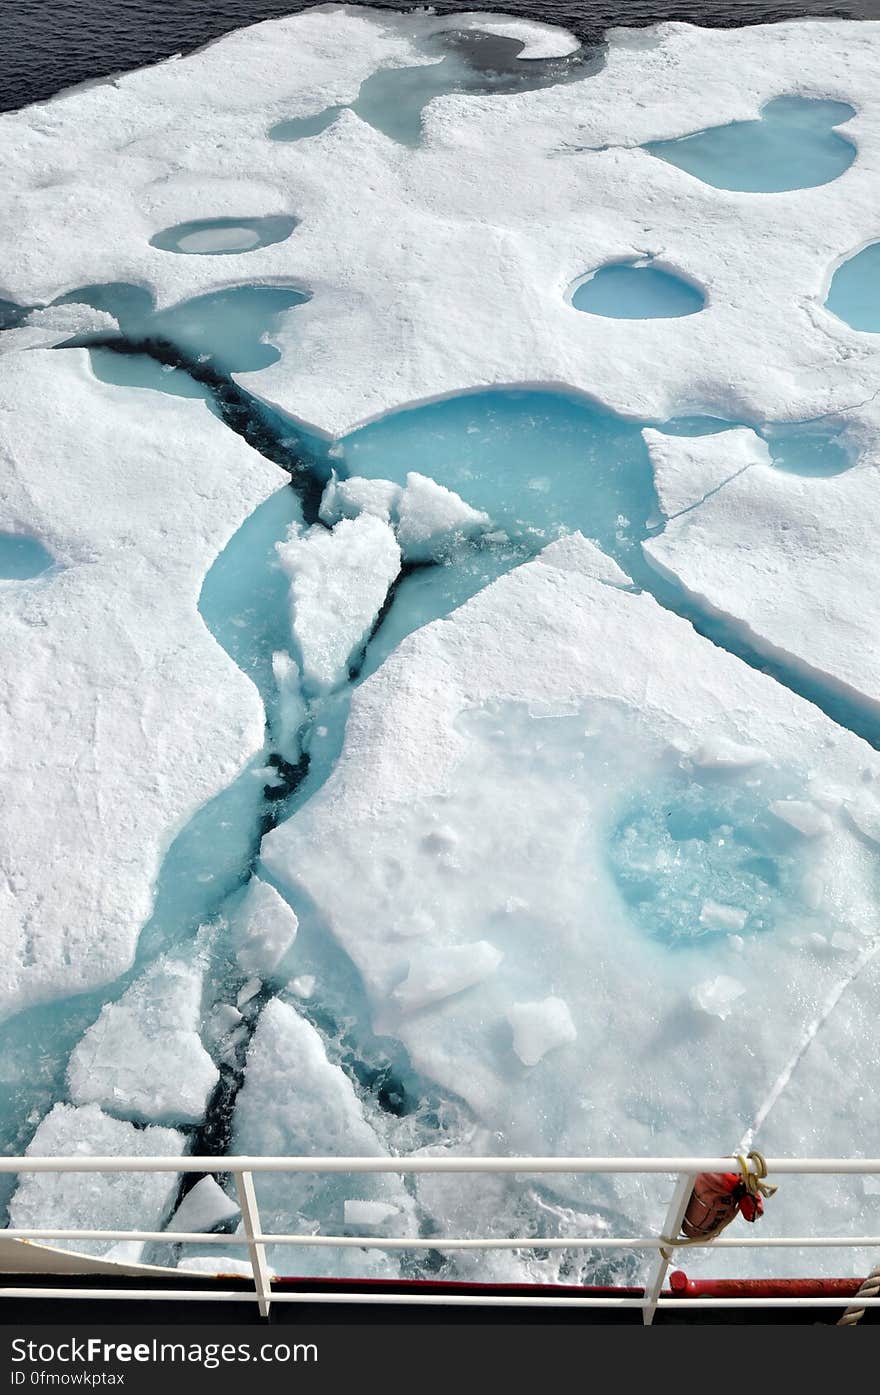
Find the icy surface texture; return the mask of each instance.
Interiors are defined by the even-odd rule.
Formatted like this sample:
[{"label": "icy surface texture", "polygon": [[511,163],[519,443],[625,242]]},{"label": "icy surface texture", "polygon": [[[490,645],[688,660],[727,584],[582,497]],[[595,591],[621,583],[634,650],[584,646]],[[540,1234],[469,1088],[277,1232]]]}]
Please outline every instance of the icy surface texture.
[{"label": "icy surface texture", "polygon": [[239,1216],[239,1207],[211,1176],[202,1178],[188,1191],[175,1212],[166,1229],[172,1232],[208,1232]]},{"label": "icy surface texture", "polygon": [[[855,834],[842,805],[880,778],[880,757],[803,702],[705,640],[646,596],[627,593],[592,546],[574,536],[493,584],[446,619],[413,634],[355,694],[341,760],[321,792],[263,842],[263,861],[305,916],[327,923],[359,967],[370,995],[377,1030],[401,1037],[417,1070],[466,1100],[501,1153],[584,1155],[608,1146],[649,1154],[732,1148],[759,1116],[777,1077],[800,1050],[809,1025],[821,1019],[824,1046],[869,1027],[855,996],[824,1022],[828,997],[863,970],[862,957],[876,946],[876,854]],[[589,1210],[599,1202],[618,1225],[657,1224],[665,1188],[608,1179],[579,1183],[547,1183],[565,1203]],[[784,1151],[810,1155],[825,1125],[814,1109],[790,1120]],[[825,1049],[807,1050],[796,1071],[823,1098],[837,1074]],[[824,810],[828,828],[810,836],[772,812],[792,799]],[[838,1148],[859,1150],[865,1110],[854,1103],[835,1111]],[[456,968],[482,940],[504,958],[469,987]],[[407,982],[444,982],[434,966],[446,950],[450,989],[407,1001]],[[854,1225],[863,1208],[859,1187],[849,1187],[847,1204]],[[764,1146],[773,1111],[756,1136]]]},{"label": "icy surface texture", "polygon": [[880,525],[880,473],[869,461],[829,478],[802,476],[772,468],[763,442],[749,432],[740,431],[689,439],[646,432],[661,504],[671,521],[660,535],[643,545],[649,561],[741,628],[768,654],[786,654],[790,660],[835,686],[852,704],[880,714],[880,658],[875,640],[880,622],[874,544]]},{"label": "icy surface texture", "polygon": [[[161,1230],[179,1183],[176,1173],[122,1173],[23,1174],[10,1206],[10,1224],[15,1227]],[[141,1130],[130,1123],[107,1117],[94,1103],[80,1107],[58,1103],[40,1125],[27,1152],[36,1156],[69,1155],[137,1157],[177,1156],[184,1151],[184,1137],[175,1130],[153,1126]],[[137,1261],[143,1248],[139,1242],[53,1241],[53,1245],[86,1253]]]},{"label": "icy surface texture", "polygon": [[[612,42],[603,68],[581,80],[499,95],[439,95],[424,108],[420,147],[409,151],[348,110],[311,138],[281,146],[265,136],[272,124],[355,102],[362,84],[379,70],[425,68],[424,38],[449,20],[354,9],[308,12],[234,33],[202,51],[2,118],[3,143],[21,152],[10,175],[0,234],[16,253],[6,259],[3,297],[20,305],[41,305],[76,286],[124,282],[152,289],[161,307],[226,290],[240,258],[165,253],[149,239],[186,221],[269,217],[287,211],[300,220],[293,237],[246,253],[249,281],[314,288],[310,304],[281,311],[271,337],[281,355],[250,380],[260,396],[335,435],[401,404],[491,383],[558,383],[658,421],[688,409],[756,419],[814,415],[867,398],[876,389],[872,347],[840,321],[814,313],[832,266],[876,235],[876,161],[880,130],[875,100],[877,24],[839,22],[795,23],[707,31],[680,23],[657,26],[648,42]],[[767,103],[798,92],[858,110],[833,139],[860,156],[836,180],[805,190],[766,196],[722,193],[640,147],[731,123],[758,122]],[[700,315],[637,322],[574,314],[564,294],[587,267],[645,256],[680,270],[706,291],[709,303]],[[70,196],[63,221],[57,214],[58,179]],[[796,149],[810,149],[812,134],[795,129]],[[760,296],[760,351],[756,352],[755,295]],[[832,139],[828,113],[818,140]],[[830,355],[828,333],[846,352]]]},{"label": "icy surface texture", "polygon": [[297,917],[286,902],[272,886],[254,876],[249,885],[244,898],[234,917],[233,932],[237,965],[245,975],[266,978],[274,973],[294,942],[298,927]]},{"label": "icy surface texture", "polygon": [[7,658],[0,668],[0,743],[7,755],[0,781],[4,817],[0,841],[0,940],[5,968],[0,1013],[109,982],[131,965],[139,930],[149,916],[158,866],[175,834],[196,810],[233,780],[262,743],[264,720],[257,692],[207,631],[196,607],[203,576],[231,534],[282,481],[282,474],[206,413],[202,403],[105,387],[92,378],[84,352],[6,354],[0,396],[3,418],[3,508],[6,518],[40,538],[61,565],[26,586],[5,587],[0,615],[0,644]]},{"label": "icy surface texture", "polygon": [[181,1124],[198,1123],[203,1119],[208,1098],[220,1075],[200,1040],[198,1029],[201,1017],[202,973],[198,966],[162,958],[135,981],[118,1002],[104,1007],[96,1023],[90,1027],[72,1054],[68,1072],[70,1095],[75,1104],[97,1103],[108,1112],[147,1121]]},{"label": "icy surface texture", "polygon": [[[383,1156],[383,1148],[349,1080],[340,1067],[329,1062],[319,1034],[291,1005],[275,998],[262,1013],[248,1053],[246,1080],[237,1102],[233,1151],[249,1154]],[[302,1233],[344,1233],[346,1203],[361,1201],[393,1206],[397,1214],[395,1234],[414,1233],[414,1206],[401,1181],[393,1175],[305,1174],[258,1176],[256,1185],[263,1226],[267,1231],[289,1229]],[[398,1273],[398,1257],[378,1251],[297,1249],[295,1262],[283,1259],[288,1270],[300,1273],[332,1272],[391,1276]],[[276,1267],[283,1257],[273,1256]]]},{"label": "icy surface texture", "polygon": [[347,681],[350,663],[363,648],[400,568],[401,552],[389,525],[370,513],[352,520],[343,519],[330,531],[318,524],[303,536],[295,536],[277,548],[282,568],[291,580],[292,633],[301,661],[304,690],[309,697],[325,693]]}]

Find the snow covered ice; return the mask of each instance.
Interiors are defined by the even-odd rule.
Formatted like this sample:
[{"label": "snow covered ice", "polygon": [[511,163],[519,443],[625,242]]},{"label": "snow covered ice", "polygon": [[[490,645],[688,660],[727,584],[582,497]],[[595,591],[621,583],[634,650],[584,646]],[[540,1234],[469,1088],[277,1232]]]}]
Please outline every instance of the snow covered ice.
[{"label": "snow covered ice", "polygon": [[[872,294],[880,155],[879,22],[800,22],[712,31],[670,22],[585,54],[563,30],[507,16],[399,15],[342,5],[252,26],[194,53],[0,117],[5,169],[0,404],[0,745],[1,1138],[6,1151],[181,1154],[207,1136],[247,1154],[729,1154],[744,1138],[771,1154],[876,1154],[877,1074],[862,1051],[877,1020],[880,692],[877,655],[879,362]],[[398,1176],[265,1176],[256,1181],[263,1227],[312,1235],[597,1235],[660,1226],[668,1180]],[[176,1176],[22,1175],[10,1196],[10,1223],[205,1230],[236,1225],[236,1203],[208,1176],[179,1198]],[[871,1233],[877,1194],[846,1177],[819,1187],[791,1182],[772,1200],[774,1230],[801,1229],[808,1197],[817,1233]],[[541,1280],[636,1275],[634,1263],[586,1253],[450,1255],[443,1275]],[[303,1246],[271,1254],[273,1269],[396,1277],[424,1271],[399,1252]],[[875,1255],[773,1252],[774,1273],[864,1272]],[[724,1250],[688,1263],[706,1274],[767,1272],[761,1252]],[[184,1268],[250,1267],[239,1259],[181,1251]]]}]

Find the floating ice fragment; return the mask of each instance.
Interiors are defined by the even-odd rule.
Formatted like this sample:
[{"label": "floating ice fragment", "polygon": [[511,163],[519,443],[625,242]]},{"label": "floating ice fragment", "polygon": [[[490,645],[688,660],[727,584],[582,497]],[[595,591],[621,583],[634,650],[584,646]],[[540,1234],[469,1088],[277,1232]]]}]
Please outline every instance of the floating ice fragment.
[{"label": "floating ice fragment", "polygon": [[345,1199],[343,1208],[345,1225],[376,1227],[400,1214],[399,1206],[388,1203],[356,1199]]},{"label": "floating ice fragment", "polygon": [[243,1007],[255,997],[260,991],[262,987],[262,980],[258,977],[252,977],[243,985],[238,994],[236,1001],[239,1008]]},{"label": "floating ice fragment", "polygon": [[173,1232],[207,1232],[238,1215],[240,1208],[226,1193],[211,1176],[205,1176],[185,1195],[165,1230]]},{"label": "floating ice fragment", "polygon": [[[177,1176],[174,1172],[69,1173],[23,1174],[9,1207],[10,1226],[23,1228],[44,1227],[123,1230],[160,1229],[177,1187]],[[74,1155],[118,1157],[176,1157],[185,1151],[185,1137],[176,1130],[154,1126],[139,1128],[129,1122],[111,1118],[93,1104],[78,1106],[58,1103],[41,1122],[26,1152],[36,1156]],[[54,1245],[96,1255],[107,1254],[112,1241],[53,1241]]]},{"label": "floating ice fragment", "polygon": [[196,967],[162,957],[128,988],[118,1002],[104,1006],[97,1021],[88,1029],[72,1053],[68,1068],[68,1082],[71,1098],[76,1105],[99,1104],[112,1113],[123,1112],[141,1120],[196,1124],[204,1117],[207,1100],[220,1075],[197,1034],[201,1010],[202,974]]},{"label": "floating ice fragment", "polygon": [[272,670],[278,697],[278,714],[274,733],[276,747],[283,758],[291,764],[296,764],[301,754],[300,734],[307,718],[307,708],[302,693],[300,668],[286,651],[275,651],[272,656]]},{"label": "floating ice fragment", "polygon": [[400,568],[401,553],[390,525],[379,518],[363,513],[354,519],[343,519],[331,532],[318,524],[304,534],[277,545],[281,565],[291,580],[292,630],[301,655],[304,692],[312,696],[328,692],[347,680],[351,659],[365,643]]},{"label": "floating ice fragment", "polygon": [[577,1039],[577,1031],[566,1001],[554,996],[549,996],[541,1001],[517,1003],[507,1011],[507,1019],[513,1031],[513,1048],[523,1065],[531,1067],[539,1063],[548,1052]]},{"label": "floating ice fragment", "polygon": [[787,799],[775,801],[770,804],[770,812],[806,837],[811,838],[827,835],[832,829],[832,821],[828,814],[811,802]]},{"label": "floating ice fragment", "polygon": [[305,974],[294,977],[289,983],[287,988],[297,997],[306,1000],[312,997],[316,983],[315,975]]},{"label": "floating ice fragment", "polygon": [[298,928],[298,919],[289,905],[270,884],[254,876],[251,881],[235,916],[232,928],[236,960],[243,973],[263,979],[271,976],[295,940]]},{"label": "floating ice fragment", "polygon": [[321,520],[331,527],[344,518],[353,519],[364,513],[389,521],[396,509],[402,493],[401,486],[389,480],[354,477],[339,481],[334,471],[322,497],[319,513]]},{"label": "floating ice fragment", "polygon": [[700,923],[714,929],[737,931],[744,927],[748,919],[748,912],[737,907],[726,905],[707,899],[702,906],[699,917]]},{"label": "floating ice fragment", "polygon": [[472,538],[492,527],[488,514],[471,507],[457,494],[423,475],[411,471],[406,478],[406,485],[399,503],[397,537],[404,557],[409,562],[439,560],[459,540]]},{"label": "floating ice fragment", "polygon": [[407,978],[395,988],[392,997],[407,1011],[416,1010],[437,1002],[473,986],[493,974],[504,957],[501,951],[487,941],[477,942],[440,949],[427,949],[411,958]]},{"label": "floating ice fragment", "polygon": [[737,980],[726,975],[719,975],[697,985],[691,990],[690,999],[694,1007],[708,1015],[717,1017],[723,1021],[730,1015],[734,1004],[746,991],[743,985]]}]

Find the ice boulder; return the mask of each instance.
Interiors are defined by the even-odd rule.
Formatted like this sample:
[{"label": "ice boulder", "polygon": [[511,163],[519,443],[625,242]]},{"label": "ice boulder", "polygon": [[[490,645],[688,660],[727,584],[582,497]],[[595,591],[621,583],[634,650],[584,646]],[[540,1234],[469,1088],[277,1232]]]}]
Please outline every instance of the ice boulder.
[{"label": "ice boulder", "polygon": [[549,996],[541,1001],[516,1003],[507,1011],[507,1020],[513,1031],[513,1048],[522,1064],[529,1067],[537,1065],[549,1051],[576,1040],[577,1031],[566,1001],[554,996]]},{"label": "ice boulder", "polygon": [[394,516],[402,493],[401,486],[389,480],[353,476],[340,481],[334,473],[323,494],[319,512],[320,519],[331,527],[344,518],[353,519],[364,513],[373,515],[387,522]]},{"label": "ice boulder", "polygon": [[401,554],[390,524],[370,514],[362,514],[354,519],[342,519],[331,531],[318,524],[302,535],[295,535],[278,545],[279,560],[291,581],[292,632],[301,658],[304,693],[313,697],[328,692],[346,681],[350,664],[366,642],[400,568]]},{"label": "ice boulder", "polygon": [[404,557],[409,562],[424,562],[441,560],[458,543],[475,537],[491,529],[492,523],[487,514],[470,506],[456,493],[417,472],[410,472],[398,504],[396,534]]},{"label": "ice boulder", "polygon": [[368,1201],[353,1198],[344,1200],[344,1225],[352,1227],[378,1227],[391,1221],[399,1215],[399,1208],[389,1203],[377,1201]]},{"label": "ice boulder", "polygon": [[300,669],[287,651],[281,650],[273,652],[271,664],[277,697],[277,713],[273,728],[276,746],[281,756],[291,764],[296,764],[301,755],[301,734],[307,719],[307,706],[303,696]]},{"label": "ice boulder", "polygon": [[742,983],[727,975],[720,975],[695,985],[690,994],[691,1001],[695,1008],[708,1015],[716,1017],[723,1021],[729,1017],[735,1003],[746,991]]},{"label": "ice boulder", "polygon": [[[160,1230],[176,1192],[179,1178],[175,1172],[122,1173],[23,1173],[8,1209],[11,1227]],[[132,1123],[111,1118],[94,1104],[77,1106],[58,1103],[40,1123],[26,1152],[34,1156],[73,1155],[112,1157],[177,1157],[185,1152],[184,1136],[172,1129],[155,1126],[136,1128]],[[55,1245],[93,1255],[108,1254],[116,1242],[102,1241],[54,1241]],[[139,1258],[140,1245],[135,1253],[126,1243],[126,1259]]]},{"label": "ice boulder", "polygon": [[165,1230],[172,1232],[208,1232],[237,1216],[240,1210],[239,1206],[219,1185],[212,1176],[204,1176],[185,1194]]},{"label": "ice boulder", "polygon": [[250,882],[244,897],[233,918],[232,935],[236,960],[241,971],[249,977],[267,978],[271,976],[294,942],[298,927],[297,917],[288,904],[271,885],[255,876]]},{"label": "ice boulder", "polygon": [[[344,1070],[329,1061],[319,1034],[292,1005],[274,998],[262,1012],[248,1051],[244,1084],[238,1096],[234,1120],[233,1152],[287,1156],[318,1155],[383,1157],[385,1150]],[[396,1175],[293,1174],[259,1175],[255,1184],[265,1231],[294,1230],[302,1233],[339,1232],[345,1221],[344,1204],[356,1192],[359,1200],[395,1207],[400,1213],[399,1234],[415,1233],[412,1199]],[[333,1272],[392,1275],[398,1272],[397,1259],[374,1252],[311,1250],[297,1246],[296,1255],[275,1255],[275,1265],[293,1264],[297,1273]]]},{"label": "ice boulder", "polygon": [[198,1030],[201,1016],[202,973],[198,966],[163,957],[138,977],[117,1002],[105,1006],[96,1022],[88,1029],[72,1053],[68,1068],[68,1084],[72,1101],[79,1105],[98,1104],[110,1113],[127,1115],[142,1120],[187,1124],[201,1122],[210,1095],[220,1074],[201,1042]]}]

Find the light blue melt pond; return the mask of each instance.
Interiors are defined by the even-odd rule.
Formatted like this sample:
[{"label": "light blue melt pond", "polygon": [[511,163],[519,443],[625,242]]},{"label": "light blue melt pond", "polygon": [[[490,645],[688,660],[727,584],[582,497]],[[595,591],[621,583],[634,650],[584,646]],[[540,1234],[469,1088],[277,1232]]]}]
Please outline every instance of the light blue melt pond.
[{"label": "light blue melt pond", "polygon": [[833,277],[826,305],[830,311],[854,329],[874,333],[880,333],[880,242],[874,242],[842,264]]},{"label": "light blue melt pond", "polygon": [[289,237],[299,221],[291,215],[274,215],[265,217],[221,218],[194,220],[181,223],[156,233],[150,240],[150,245],[164,251],[189,255],[222,255],[239,254],[279,242]]},{"label": "light blue melt pond", "polygon": [[648,152],[691,173],[712,187],[734,191],[765,193],[786,191],[823,185],[840,176],[852,164],[857,150],[852,142],[833,128],[855,116],[855,108],[842,102],[783,95],[764,105],[759,119],[710,128],[677,139],[648,142],[643,148]]},{"label": "light blue melt pond", "polygon": [[37,576],[49,569],[54,564],[54,559],[44,546],[34,537],[24,534],[0,532],[0,580],[24,580]]},{"label": "light blue melt pond", "polygon": [[697,287],[676,275],[644,262],[620,262],[603,266],[578,285],[571,297],[571,304],[577,310],[604,317],[634,320],[683,317],[699,312],[705,306],[705,296]]}]

